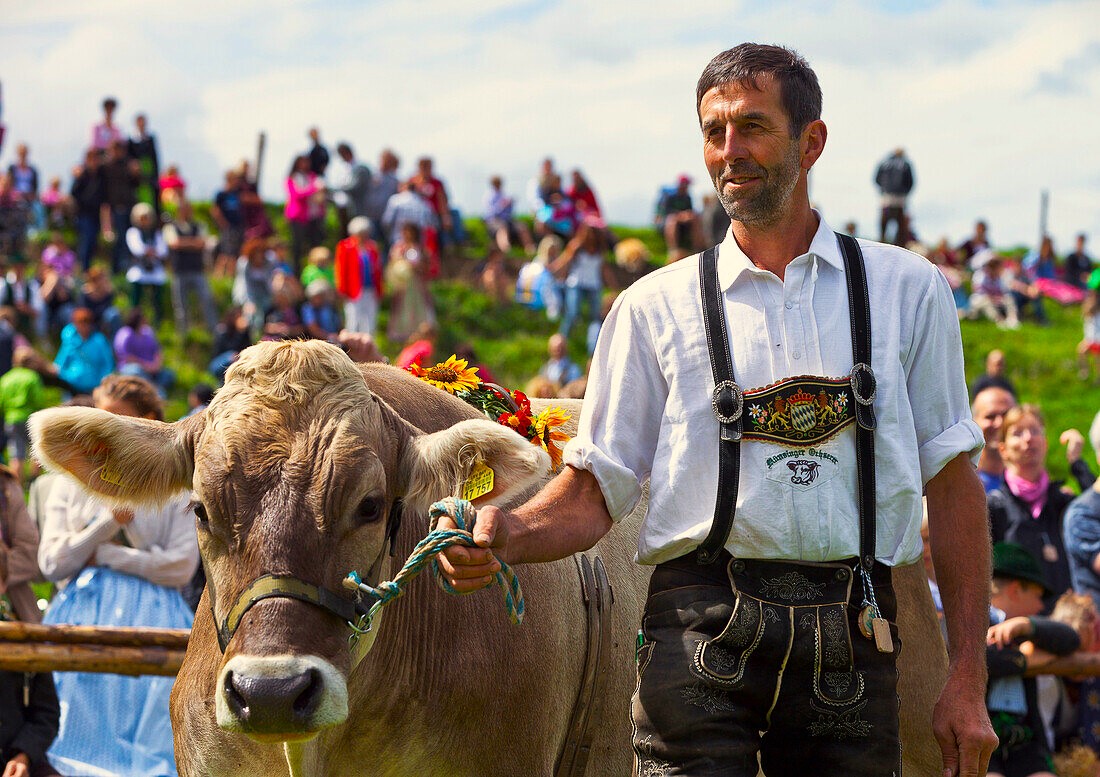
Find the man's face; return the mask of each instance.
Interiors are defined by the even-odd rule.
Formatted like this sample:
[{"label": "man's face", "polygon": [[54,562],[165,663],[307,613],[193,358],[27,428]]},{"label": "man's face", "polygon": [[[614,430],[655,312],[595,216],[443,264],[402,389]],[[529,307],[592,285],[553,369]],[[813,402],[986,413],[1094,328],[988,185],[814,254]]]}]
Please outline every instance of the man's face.
[{"label": "man's face", "polygon": [[1020,580],[1010,580],[1003,583],[1001,591],[1002,595],[995,597],[999,603],[993,604],[1005,612],[1007,617],[1028,617],[1036,615],[1043,611],[1044,607],[1043,598],[1043,588],[1039,585],[1030,581]]},{"label": "man's face", "polygon": [[974,420],[982,430],[986,445],[994,445],[998,440],[1005,413],[1017,404],[1011,394],[1001,388],[988,388],[978,394],[974,401],[973,414]]},{"label": "man's face", "polygon": [[712,89],[703,96],[699,108],[704,144],[704,159],[720,201],[731,219],[750,225],[767,225],[776,223],[783,215],[799,180],[801,169],[800,139],[790,137],[788,117],[781,103],[779,84],[770,76],[759,79],[760,90],[749,84],[729,83]]},{"label": "man's face", "polygon": [[1043,468],[1048,450],[1048,446],[1043,425],[1035,416],[1029,414],[1022,417],[1006,429],[1005,439],[1001,446],[1000,452],[1006,466],[1016,471],[1030,471]]}]

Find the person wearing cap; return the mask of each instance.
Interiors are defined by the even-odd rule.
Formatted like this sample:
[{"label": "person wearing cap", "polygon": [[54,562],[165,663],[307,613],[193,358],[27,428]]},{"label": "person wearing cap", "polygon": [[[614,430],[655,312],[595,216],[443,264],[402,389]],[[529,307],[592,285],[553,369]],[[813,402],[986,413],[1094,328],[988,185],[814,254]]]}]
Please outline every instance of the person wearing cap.
[{"label": "person wearing cap", "polygon": [[988,774],[992,777],[1054,777],[1050,745],[1047,741],[1037,699],[1036,679],[1024,674],[1078,649],[1081,640],[1072,626],[1039,616],[1050,593],[1042,567],[1036,558],[1023,547],[1015,543],[999,542],[994,545],[992,555],[991,609],[986,652],[989,676],[987,707],[1000,743],[990,759]]},{"label": "person wearing cap", "polygon": [[[906,702],[933,725],[906,727],[909,740],[937,738],[941,758],[907,747],[906,774],[982,775],[996,742],[985,707],[990,545],[984,495],[972,463],[983,438],[969,411],[957,314],[949,285],[932,263],[901,249],[837,234],[809,204],[808,176],[827,144],[820,84],[805,59],[789,49],[745,42],[714,57],[695,86],[705,168],[732,222],[722,244],[648,274],[619,295],[599,331],[576,437],[565,447],[563,470],[529,501],[515,508],[478,506],[473,547],[449,548],[439,555],[440,572],[461,593],[487,587],[500,564],[551,561],[591,547],[639,506],[648,482],[648,503],[638,525],[637,561],[654,567],[637,647],[638,681],[630,713],[636,774],[728,777],[797,777],[812,774],[876,777],[902,773],[898,653],[932,655],[939,643],[935,627],[907,632],[904,646],[895,626],[898,613],[929,615],[894,589],[921,590],[921,492],[927,493],[930,539],[951,647],[949,670],[937,704],[918,700],[919,682],[905,686]],[[931,680],[920,658],[901,668],[905,676]]]},{"label": "person wearing cap", "polygon": [[308,335],[316,339],[334,341],[341,328],[340,315],[332,299],[332,286],[326,279],[318,278],[310,283],[304,290],[305,300],[301,307],[301,316],[303,327]]},{"label": "person wearing cap", "polygon": [[670,261],[681,258],[702,246],[701,225],[693,206],[691,195],[689,190],[692,180],[687,174],[681,174],[678,179],[675,188],[663,191],[656,209],[656,221],[668,248]]},{"label": "person wearing cap", "polygon": [[373,224],[366,216],[356,216],[348,225],[348,237],[337,243],[335,259],[335,288],[344,300],[345,328],[355,332],[373,334],[376,328],[379,305],[383,292],[381,254],[377,245],[372,239]]}]

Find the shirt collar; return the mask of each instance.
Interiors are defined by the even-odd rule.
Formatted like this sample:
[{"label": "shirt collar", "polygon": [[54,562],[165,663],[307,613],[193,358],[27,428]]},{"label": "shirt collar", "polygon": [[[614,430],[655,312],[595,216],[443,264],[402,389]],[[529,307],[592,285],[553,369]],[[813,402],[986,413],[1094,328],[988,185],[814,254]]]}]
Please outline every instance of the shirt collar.
[{"label": "shirt collar", "polygon": [[[752,272],[763,273],[769,272],[755,266],[741,249],[733,235],[732,224],[719,248],[718,272],[720,289],[727,291],[743,274]],[[815,257],[843,272],[843,261],[836,236],[821,215],[815,210],[819,221],[819,225],[807,253],[801,256]],[[797,261],[802,257],[797,257],[792,261]]]}]

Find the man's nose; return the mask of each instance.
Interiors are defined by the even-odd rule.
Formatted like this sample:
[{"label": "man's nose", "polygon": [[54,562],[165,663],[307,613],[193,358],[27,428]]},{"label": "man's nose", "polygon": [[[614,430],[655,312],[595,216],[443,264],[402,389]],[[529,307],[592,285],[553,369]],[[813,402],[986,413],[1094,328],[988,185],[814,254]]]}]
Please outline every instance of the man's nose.
[{"label": "man's nose", "polygon": [[733,123],[726,124],[723,152],[723,158],[728,162],[732,162],[746,157],[746,150],[741,134]]}]

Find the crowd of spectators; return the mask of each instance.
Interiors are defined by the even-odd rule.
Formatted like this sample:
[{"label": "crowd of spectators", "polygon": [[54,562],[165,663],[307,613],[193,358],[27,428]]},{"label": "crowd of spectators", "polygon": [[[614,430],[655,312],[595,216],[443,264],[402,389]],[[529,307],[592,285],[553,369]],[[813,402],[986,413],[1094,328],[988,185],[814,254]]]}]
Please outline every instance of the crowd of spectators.
[{"label": "crowd of spectators", "polygon": [[[0,395],[8,466],[0,471],[0,617],[40,619],[28,582],[43,576],[59,586],[46,617],[52,623],[189,626],[198,554],[185,501],[134,512],[92,505],[70,484],[39,474],[28,452],[27,418],[45,404],[49,387],[60,389],[62,400],[136,417],[160,418],[183,369],[208,373],[212,382],[188,385],[188,414],[201,411],[240,352],[260,339],[318,338],[360,353],[381,356],[373,337],[385,344],[401,367],[447,357],[436,351],[448,314],[433,294],[433,281],[445,273],[469,278],[501,306],[518,305],[556,324],[546,344],[548,359],[524,387],[530,396],[584,397],[588,357],[616,292],[653,269],[646,241],[618,236],[605,221],[595,188],[579,168],[562,174],[548,157],[525,189],[529,210],[522,212],[500,175],[489,178],[480,215],[488,241],[484,255],[468,256],[466,226],[430,156],[420,157],[407,177],[394,150],[383,149],[374,168],[342,140],[331,155],[317,127],[286,170],[283,232],[259,195],[254,165],[244,162],[225,172],[223,185],[198,208],[180,163],[164,164],[148,118],[139,113],[129,134],[116,120],[118,103],[107,98],[67,189],[56,174],[43,187],[28,144],[20,143],[0,178]],[[999,542],[991,627],[991,708],[1004,733],[998,766],[1015,775],[1072,736],[1099,748],[1100,687],[1045,678],[1033,682],[1011,667],[1039,666],[1053,654],[1100,642],[1042,621],[1068,589],[1100,599],[1100,493],[1082,456],[1084,436],[1070,429],[1062,437],[1082,497],[1074,496],[1046,473],[1046,427],[1038,407],[1019,404],[1001,353],[994,352],[973,391],[973,413],[987,440],[977,469],[989,494],[992,540]],[[73,674],[18,676],[0,672],[0,768],[17,759],[48,775],[47,748],[54,766],[68,773],[173,774],[164,681],[138,685]],[[954,293],[960,317],[988,317],[1005,329],[1047,325],[1049,304],[1082,303],[1085,335],[1077,349],[1082,377],[1091,377],[1100,348],[1100,279],[1080,234],[1074,251],[1060,260],[1049,237],[1024,255],[998,252],[980,220],[967,240],[921,244],[896,197],[885,202],[894,230],[940,269]],[[673,261],[723,239],[730,222],[714,195],[695,206],[688,175],[659,191],[654,217],[655,237]],[[1041,705],[1051,683],[1078,703],[1059,731]],[[105,699],[111,699],[111,728],[131,734],[117,739],[109,756],[87,745],[95,726],[103,727]],[[168,339],[203,354],[199,366],[171,362]],[[454,349],[490,380],[493,370],[463,344]],[[1091,431],[1093,449],[1100,450],[1100,416]],[[59,727],[58,695],[67,714]],[[217,283],[230,298],[219,305]],[[29,484],[32,510],[22,498]]]}]

